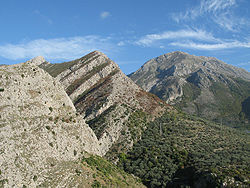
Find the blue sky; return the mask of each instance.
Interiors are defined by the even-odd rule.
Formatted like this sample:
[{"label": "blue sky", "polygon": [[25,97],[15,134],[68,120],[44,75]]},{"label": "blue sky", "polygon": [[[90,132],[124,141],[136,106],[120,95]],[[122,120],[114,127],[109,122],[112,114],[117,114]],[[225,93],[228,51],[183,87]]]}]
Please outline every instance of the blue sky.
[{"label": "blue sky", "polygon": [[250,0],[244,0],[141,0],[62,0],[2,0],[0,4],[0,64],[11,64],[25,61],[39,55],[43,56],[49,61],[53,63],[71,60],[81,57],[94,50],[98,50],[103,52],[116,62],[126,74],[135,71],[148,60],[157,56],[174,51],[183,51],[194,55],[203,56],[213,56],[225,62],[246,69],[250,72]]}]

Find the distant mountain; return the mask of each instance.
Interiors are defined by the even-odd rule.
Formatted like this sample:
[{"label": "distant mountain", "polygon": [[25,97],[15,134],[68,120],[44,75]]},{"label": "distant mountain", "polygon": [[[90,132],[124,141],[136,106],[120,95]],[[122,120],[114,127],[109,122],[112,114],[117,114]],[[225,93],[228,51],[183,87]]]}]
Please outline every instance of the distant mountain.
[{"label": "distant mountain", "polygon": [[188,113],[193,114],[223,123],[237,126],[239,123],[246,124],[250,123],[249,101],[250,93],[250,73],[242,69],[227,64],[213,57],[207,57],[190,55],[186,53],[178,51],[162,55],[147,62],[137,71],[129,75],[132,80],[144,89],[156,95],[168,103],[176,106]]},{"label": "distant mountain", "polygon": [[139,137],[147,121],[162,114],[167,107],[165,103],[157,97],[146,92],[139,87],[121,71],[118,65],[101,52],[95,51],[79,59],[73,61],[56,64],[52,64],[45,62],[39,66],[61,82],[76,108],[78,113],[82,115],[85,120],[94,131],[100,143],[102,155],[105,155],[107,152],[124,151],[128,150]]}]

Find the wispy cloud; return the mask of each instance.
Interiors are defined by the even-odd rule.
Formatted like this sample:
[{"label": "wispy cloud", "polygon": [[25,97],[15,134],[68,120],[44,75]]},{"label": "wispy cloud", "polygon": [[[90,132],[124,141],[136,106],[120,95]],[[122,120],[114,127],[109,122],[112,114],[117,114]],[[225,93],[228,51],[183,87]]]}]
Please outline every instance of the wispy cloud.
[{"label": "wispy cloud", "polygon": [[222,41],[219,43],[210,44],[208,43],[200,43],[189,41],[183,41],[181,42],[174,42],[170,43],[170,45],[175,46],[187,48],[201,50],[219,50],[223,49],[238,48],[250,48],[250,42],[242,42],[238,41],[228,42]]},{"label": "wispy cloud", "polygon": [[230,39],[223,39],[214,37],[212,33],[207,32],[203,30],[193,30],[187,29],[189,30],[167,31],[163,32],[159,34],[153,34],[145,35],[135,42],[136,45],[147,47],[157,47],[161,48],[165,46],[175,46],[185,48],[201,50],[217,50],[237,48],[250,48],[250,40],[246,40],[242,41]]},{"label": "wispy cloud", "polygon": [[202,30],[180,30],[176,31],[166,31],[162,33],[157,34],[153,34],[145,35],[135,42],[135,44],[143,46],[149,46],[153,44],[158,41],[173,39],[192,39],[206,41],[217,41],[219,40],[212,36],[214,35]]},{"label": "wispy cloud", "polygon": [[67,38],[43,39],[39,39],[27,42],[27,43],[12,44],[8,44],[0,45],[0,56],[9,59],[14,60],[32,58],[40,55],[50,60],[62,59],[67,60],[78,58],[89,52],[96,50],[99,50],[105,53],[109,53],[115,49],[114,46],[116,46],[112,43],[111,38],[103,38],[99,36],[89,35],[91,36],[75,37]]},{"label": "wispy cloud", "polygon": [[37,15],[42,18],[42,19],[46,21],[50,24],[54,24],[53,23],[52,19],[51,19],[43,14],[38,10],[35,10],[33,13]]},{"label": "wispy cloud", "polygon": [[234,13],[234,9],[237,8],[237,4],[236,0],[201,0],[199,5],[195,7],[191,7],[184,12],[172,14],[172,18],[177,22],[187,21],[191,21],[197,19],[201,17],[205,17],[212,20],[213,22],[217,24],[222,28],[232,31],[238,31],[242,26],[243,28],[246,24],[250,24],[248,20],[244,18],[236,16]]},{"label": "wispy cloud", "polygon": [[234,0],[202,0],[200,6],[200,11],[203,12],[216,12],[227,9],[235,5],[236,5],[236,1]]},{"label": "wispy cloud", "polygon": [[191,7],[184,12],[178,13],[172,15],[174,20],[178,22],[182,20],[186,20],[195,19],[200,16],[202,16],[207,13],[211,13],[216,15],[219,13],[224,12],[231,8],[232,8],[232,6],[236,5],[236,4],[235,0],[201,0],[199,5],[195,7]]},{"label": "wispy cloud", "polygon": [[105,19],[110,16],[111,16],[110,12],[106,11],[103,11],[103,13],[102,11],[100,15],[101,19]]}]

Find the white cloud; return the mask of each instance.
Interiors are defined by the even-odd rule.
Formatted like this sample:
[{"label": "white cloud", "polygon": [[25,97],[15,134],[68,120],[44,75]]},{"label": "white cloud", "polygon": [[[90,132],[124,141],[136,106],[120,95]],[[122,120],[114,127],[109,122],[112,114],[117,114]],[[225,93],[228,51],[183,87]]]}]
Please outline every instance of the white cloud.
[{"label": "white cloud", "polygon": [[227,39],[223,39],[214,37],[212,33],[207,32],[203,30],[188,30],[166,31],[159,34],[152,34],[146,35],[142,37],[138,40],[133,43],[140,46],[149,47],[154,47],[165,48],[165,46],[176,46],[184,48],[194,49],[201,50],[220,50],[224,49],[241,48],[250,48],[250,37],[249,40],[244,38],[244,42],[239,40]]},{"label": "white cloud", "polygon": [[8,44],[0,45],[0,56],[9,59],[14,60],[32,58],[40,55],[50,60],[62,59],[67,60],[78,58],[89,52],[96,50],[99,50],[105,53],[109,53],[110,51],[115,49],[113,44],[110,38],[102,38],[99,36],[89,35],[91,36],[75,37],[67,38],[43,39],[39,39],[27,42],[27,43],[12,44]]},{"label": "white cloud", "polygon": [[236,5],[236,1],[234,0],[202,0],[200,6],[200,11],[203,12],[217,12],[223,10],[224,10],[233,6]]},{"label": "white cloud", "polygon": [[211,19],[214,23],[218,24],[221,28],[232,31],[238,31],[246,25],[250,25],[250,23],[247,19],[240,17],[239,17],[234,14],[234,10],[237,6],[236,0],[201,0],[199,5],[195,7],[191,7],[187,10],[185,12],[177,13],[172,14],[172,18],[177,22],[194,20],[200,17],[206,17],[206,19]]},{"label": "white cloud", "polygon": [[238,41],[228,42],[223,41],[219,43],[213,43],[215,44],[207,43],[199,43],[191,41],[184,41],[180,42],[174,42],[170,43],[170,45],[175,46],[187,48],[201,50],[219,50],[223,49],[238,48],[250,48],[250,42],[242,42]]},{"label": "white cloud", "polygon": [[110,12],[104,11],[103,13],[102,11],[100,15],[101,19],[105,19],[111,15]]},{"label": "white cloud", "polygon": [[216,23],[221,27],[231,31],[239,31],[240,29],[241,28],[246,27],[250,25],[250,22],[243,18],[240,18],[236,17],[229,12],[224,12],[226,13],[217,14],[219,15],[214,15],[214,19],[213,19],[215,23]]},{"label": "white cloud", "polygon": [[187,12],[184,13],[182,12],[178,14],[173,14],[173,19],[177,21],[183,20],[194,19],[207,13],[218,14],[219,12],[223,12],[226,11],[235,5],[237,5],[236,4],[235,0],[201,0],[200,4],[198,6],[194,7],[189,7],[191,8],[185,11]]},{"label": "white cloud", "polygon": [[176,31],[166,31],[162,33],[158,34],[151,34],[143,36],[142,38],[135,42],[135,44],[143,46],[149,46],[153,44],[157,41],[169,39],[187,39],[187,38],[199,40],[208,41],[215,41],[219,40],[215,38],[212,36],[212,34],[205,32],[207,31],[199,30],[180,30]]}]

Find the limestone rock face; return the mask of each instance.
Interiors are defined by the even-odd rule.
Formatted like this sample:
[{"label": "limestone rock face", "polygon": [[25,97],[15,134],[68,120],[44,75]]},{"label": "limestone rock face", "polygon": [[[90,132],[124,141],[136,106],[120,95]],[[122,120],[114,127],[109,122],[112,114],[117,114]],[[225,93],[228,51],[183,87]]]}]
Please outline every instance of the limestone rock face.
[{"label": "limestone rock face", "polygon": [[[35,187],[48,180],[49,173],[57,169],[63,172],[63,166],[69,162],[76,161],[81,157],[83,152],[87,151],[94,154],[100,154],[98,141],[94,133],[85,122],[84,119],[76,115],[76,109],[60,83],[43,70],[36,65],[45,61],[41,56],[25,63],[14,65],[0,67],[0,167],[1,172],[0,177],[1,183],[8,187]],[[59,178],[57,175],[63,176],[67,179],[71,179],[73,174],[62,174],[53,175],[54,179]]]},{"label": "limestone rock face", "polygon": [[[166,104],[155,96],[150,95],[144,91],[132,81],[132,80],[122,73],[117,64],[115,63],[104,54],[97,51],[95,51],[79,59],[73,61],[56,64],[52,64],[44,63],[39,66],[50,74],[64,86],[65,90],[71,99],[78,113],[82,115],[87,122],[94,131],[100,143],[101,155],[105,155],[109,150],[121,137],[121,132],[128,132],[127,141],[128,142],[132,143],[130,131],[128,129],[128,122],[129,118],[135,111],[140,110],[151,115],[154,117],[163,112],[166,107]],[[124,145],[133,145],[127,143]]]},{"label": "limestone rock face", "polygon": [[232,66],[212,57],[196,56],[181,52],[172,52],[150,60],[143,65],[140,69],[128,76],[145,90],[156,95],[170,104],[178,106],[183,110],[189,113],[194,114],[217,121],[221,121],[221,119],[225,119],[227,123],[233,122],[237,124],[240,121],[248,121],[250,117],[247,113],[244,113],[245,109],[242,104],[250,95],[250,73],[243,69]]}]

